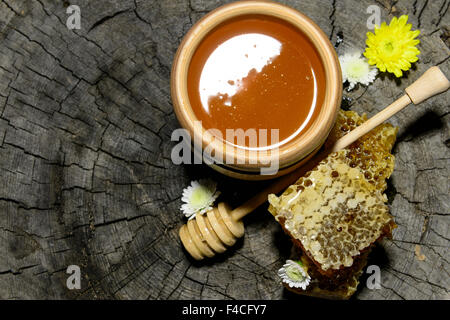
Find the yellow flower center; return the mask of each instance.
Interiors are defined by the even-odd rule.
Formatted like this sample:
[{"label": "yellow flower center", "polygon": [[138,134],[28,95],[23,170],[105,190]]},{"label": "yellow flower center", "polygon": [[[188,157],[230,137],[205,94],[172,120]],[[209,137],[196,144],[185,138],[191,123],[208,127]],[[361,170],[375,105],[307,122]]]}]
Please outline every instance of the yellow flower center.
[{"label": "yellow flower center", "polygon": [[397,44],[393,39],[387,39],[382,43],[380,45],[380,49],[382,50],[382,54],[385,55],[386,58],[391,59],[397,58],[402,55],[402,50],[398,49],[402,46],[398,42],[401,40],[397,40]]},{"label": "yellow flower center", "polygon": [[392,42],[389,42],[385,43],[384,47],[386,51],[391,52],[392,52],[394,48]]}]

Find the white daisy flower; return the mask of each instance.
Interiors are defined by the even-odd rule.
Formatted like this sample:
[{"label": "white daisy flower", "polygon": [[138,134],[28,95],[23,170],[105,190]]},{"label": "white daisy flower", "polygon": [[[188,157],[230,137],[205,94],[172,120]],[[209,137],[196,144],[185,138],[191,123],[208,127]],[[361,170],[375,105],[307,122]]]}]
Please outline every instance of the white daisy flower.
[{"label": "white daisy flower", "polygon": [[292,288],[302,288],[304,291],[309,284],[311,280],[310,276],[307,273],[302,263],[298,261],[287,260],[283,267],[278,271],[278,275],[284,283],[288,284]]},{"label": "white daisy flower", "polygon": [[189,220],[194,218],[196,214],[203,214],[208,211],[212,209],[212,206],[217,198],[220,194],[220,192],[216,191],[217,183],[209,179],[202,179],[198,181],[192,181],[190,186],[189,186],[183,190],[183,195],[181,200],[185,203],[181,205],[181,209],[184,214]]},{"label": "white daisy flower", "polygon": [[361,52],[355,52],[351,53],[347,53],[339,57],[339,59],[342,71],[343,81],[344,82],[348,81],[350,85],[346,91],[351,91],[358,82],[367,86],[374,81],[378,71],[376,67],[369,65],[366,58],[361,56]]}]

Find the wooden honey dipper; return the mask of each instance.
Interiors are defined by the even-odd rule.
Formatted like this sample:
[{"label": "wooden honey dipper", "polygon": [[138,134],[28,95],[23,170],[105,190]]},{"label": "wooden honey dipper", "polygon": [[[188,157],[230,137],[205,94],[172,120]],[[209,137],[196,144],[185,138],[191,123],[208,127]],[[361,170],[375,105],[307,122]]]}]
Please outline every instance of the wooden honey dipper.
[{"label": "wooden honey dipper", "polygon": [[201,260],[206,257],[212,257],[219,253],[226,251],[227,246],[232,246],[236,240],[244,235],[244,227],[242,218],[267,201],[267,196],[272,193],[277,194],[292,184],[301,176],[313,168],[316,163],[331,153],[343,149],[388,119],[411,103],[418,104],[432,96],[446,91],[450,85],[449,81],[438,67],[434,66],[430,68],[418,79],[405,89],[406,94],[401,97],[386,108],[344,136],[335,143],[332,148],[323,151],[305,164],[294,171],[284,176],[240,206],[233,210],[225,203],[220,203],[205,215],[197,214],[195,219],[189,220],[187,224],[182,226],[179,231],[180,238],[185,248],[194,259]]}]

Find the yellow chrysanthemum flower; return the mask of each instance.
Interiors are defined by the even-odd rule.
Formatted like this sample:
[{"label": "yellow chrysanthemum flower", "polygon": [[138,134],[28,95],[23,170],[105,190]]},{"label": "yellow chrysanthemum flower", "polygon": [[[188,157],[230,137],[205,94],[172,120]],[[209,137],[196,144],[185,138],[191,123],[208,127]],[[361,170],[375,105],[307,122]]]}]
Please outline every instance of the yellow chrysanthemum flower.
[{"label": "yellow chrysanthemum flower", "polygon": [[396,77],[402,77],[402,70],[406,71],[410,69],[412,63],[418,60],[417,55],[421,54],[416,46],[421,41],[415,38],[420,34],[419,30],[411,31],[412,24],[407,24],[408,16],[403,14],[400,18],[394,17],[388,26],[384,21],[380,27],[376,26],[374,32],[368,32],[366,43],[367,47],[364,54],[370,65],[376,65],[379,70],[383,72],[387,71],[395,74]]}]

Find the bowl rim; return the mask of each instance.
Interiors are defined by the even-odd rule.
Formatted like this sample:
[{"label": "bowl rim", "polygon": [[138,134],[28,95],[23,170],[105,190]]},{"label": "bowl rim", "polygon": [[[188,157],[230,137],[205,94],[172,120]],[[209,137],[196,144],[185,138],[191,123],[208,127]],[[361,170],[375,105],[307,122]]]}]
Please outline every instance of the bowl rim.
[{"label": "bowl rim", "polygon": [[[339,61],[335,50],[328,38],[316,23],[302,13],[290,7],[270,1],[247,0],[235,2],[221,6],[210,12],[197,21],[184,37],[174,58],[171,74],[171,95],[175,113],[182,127],[188,130],[194,145],[201,144],[202,150],[208,146],[215,152],[215,158],[233,160],[232,166],[244,170],[254,170],[274,161],[278,161],[279,168],[283,168],[294,164],[304,158],[318,147],[324,143],[335,122],[342,95],[342,76]],[[187,79],[190,61],[196,49],[206,35],[217,26],[230,19],[246,15],[268,15],[282,20],[291,24],[305,34],[313,45],[318,54],[324,68],[326,85],[323,103],[315,120],[307,130],[290,141],[280,146],[277,150],[255,151],[233,147],[224,140],[215,137],[204,128],[195,125],[196,117],[191,107],[187,90]]]}]

